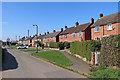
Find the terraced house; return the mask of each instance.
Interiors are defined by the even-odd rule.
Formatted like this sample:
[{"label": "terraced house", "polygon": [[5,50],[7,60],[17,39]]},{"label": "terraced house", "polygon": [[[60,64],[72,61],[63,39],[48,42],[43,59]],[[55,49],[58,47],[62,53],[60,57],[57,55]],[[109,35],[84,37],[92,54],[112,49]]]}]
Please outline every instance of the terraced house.
[{"label": "terraced house", "polygon": [[24,42],[25,37],[21,37],[23,38],[19,39],[19,44],[22,45],[23,45],[23,40]]},{"label": "terraced house", "polygon": [[68,26],[65,26],[65,30],[64,31],[60,33],[59,37],[59,41],[62,42],[67,42],[78,41],[91,40],[91,28],[90,28],[93,23],[94,23],[94,19],[92,18],[91,17],[90,22],[83,24],[79,25],[78,21],[77,23],[76,21],[75,26],[68,28],[66,27]]},{"label": "terraced house", "polygon": [[109,14],[111,15],[103,16],[103,14],[101,13],[99,14],[99,18],[91,27],[91,39],[94,40],[99,40],[100,39],[101,41],[102,37],[103,37],[111,35],[116,35],[120,34],[120,12],[116,12],[118,13]]},{"label": "terraced house", "polygon": [[63,30],[63,28],[61,28],[61,31],[57,31],[57,33],[54,29],[53,32],[53,33],[46,32],[48,33],[44,36],[43,41],[43,42],[45,46],[49,46],[49,43],[52,42],[59,42],[59,35]]}]

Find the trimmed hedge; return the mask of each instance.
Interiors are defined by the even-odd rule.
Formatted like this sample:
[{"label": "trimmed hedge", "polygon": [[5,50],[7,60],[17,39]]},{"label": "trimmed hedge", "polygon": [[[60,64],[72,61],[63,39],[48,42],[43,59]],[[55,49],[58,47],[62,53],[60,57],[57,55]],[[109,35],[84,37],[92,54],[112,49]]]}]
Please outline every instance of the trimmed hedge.
[{"label": "trimmed hedge", "polygon": [[70,48],[70,42],[65,42],[64,47],[65,45],[66,49]]},{"label": "trimmed hedge", "polygon": [[101,52],[99,60],[100,65],[103,66],[116,66],[120,67],[120,35],[112,35],[114,36],[110,36],[102,38],[101,43],[102,44],[101,47]]},{"label": "trimmed hedge", "polygon": [[59,42],[50,42],[49,45],[50,48],[59,48]]},{"label": "trimmed hedge", "polygon": [[100,41],[90,40],[86,40],[88,41],[80,41],[82,42],[78,41],[75,41],[70,43],[70,50],[73,54],[77,54],[83,57],[85,57],[89,62],[91,59],[91,52],[94,51],[100,51],[101,45]]}]

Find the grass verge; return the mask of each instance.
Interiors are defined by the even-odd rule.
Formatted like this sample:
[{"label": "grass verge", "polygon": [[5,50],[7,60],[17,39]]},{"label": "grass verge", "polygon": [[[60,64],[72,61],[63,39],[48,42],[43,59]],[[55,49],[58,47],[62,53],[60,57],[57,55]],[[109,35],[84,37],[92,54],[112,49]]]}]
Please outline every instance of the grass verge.
[{"label": "grass verge", "polygon": [[[22,49],[19,51],[25,51],[23,52],[32,51],[36,51],[36,48],[30,48],[26,49]],[[38,51],[43,50],[49,50],[47,49],[38,49]]]},{"label": "grass verge", "polygon": [[17,49],[18,45],[11,45],[10,48],[13,49]]}]

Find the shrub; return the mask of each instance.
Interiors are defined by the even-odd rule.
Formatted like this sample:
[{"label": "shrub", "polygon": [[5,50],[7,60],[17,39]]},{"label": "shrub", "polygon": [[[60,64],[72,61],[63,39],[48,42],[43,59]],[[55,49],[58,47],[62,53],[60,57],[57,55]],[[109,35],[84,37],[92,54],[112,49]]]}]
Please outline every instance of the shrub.
[{"label": "shrub", "polygon": [[64,45],[66,48],[66,49],[70,48],[70,42],[65,42]]},{"label": "shrub", "polygon": [[50,42],[49,47],[52,48],[59,48],[59,42]]},{"label": "shrub", "polygon": [[100,69],[95,72],[89,73],[89,78],[115,78],[120,79],[120,71],[116,69],[110,68],[112,67],[108,67],[105,69]]},{"label": "shrub", "polygon": [[101,43],[102,44],[101,47],[101,52],[99,60],[100,65],[103,66],[116,66],[120,67],[120,35],[112,35],[114,36],[110,36],[102,38]]},{"label": "shrub", "polygon": [[94,51],[100,51],[101,45],[100,41],[90,40],[86,40],[88,41],[81,41],[81,42],[79,41],[75,41],[70,43],[70,51],[75,54],[77,54],[83,57],[85,57],[89,62],[91,59],[91,52]]},{"label": "shrub", "polygon": [[63,50],[65,46],[64,47],[64,42],[60,42],[59,45],[59,49],[62,50]]}]

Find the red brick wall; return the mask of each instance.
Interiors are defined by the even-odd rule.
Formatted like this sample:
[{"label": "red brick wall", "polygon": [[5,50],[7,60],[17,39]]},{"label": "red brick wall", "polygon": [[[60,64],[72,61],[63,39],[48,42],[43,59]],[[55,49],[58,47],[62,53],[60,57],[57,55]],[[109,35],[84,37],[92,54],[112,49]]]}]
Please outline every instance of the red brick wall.
[{"label": "red brick wall", "polygon": [[43,43],[45,43],[56,42],[56,36],[54,41],[52,36],[51,40],[48,38],[44,40],[43,38]]},{"label": "red brick wall", "polygon": [[100,31],[99,32],[95,32],[95,28],[91,28],[91,39],[94,40],[95,40],[95,37],[100,37],[100,40],[103,36],[104,35],[116,35],[120,34],[120,25],[119,27],[120,23],[113,23],[112,26],[116,29],[112,30],[107,30],[107,25],[101,26],[100,27]]}]

